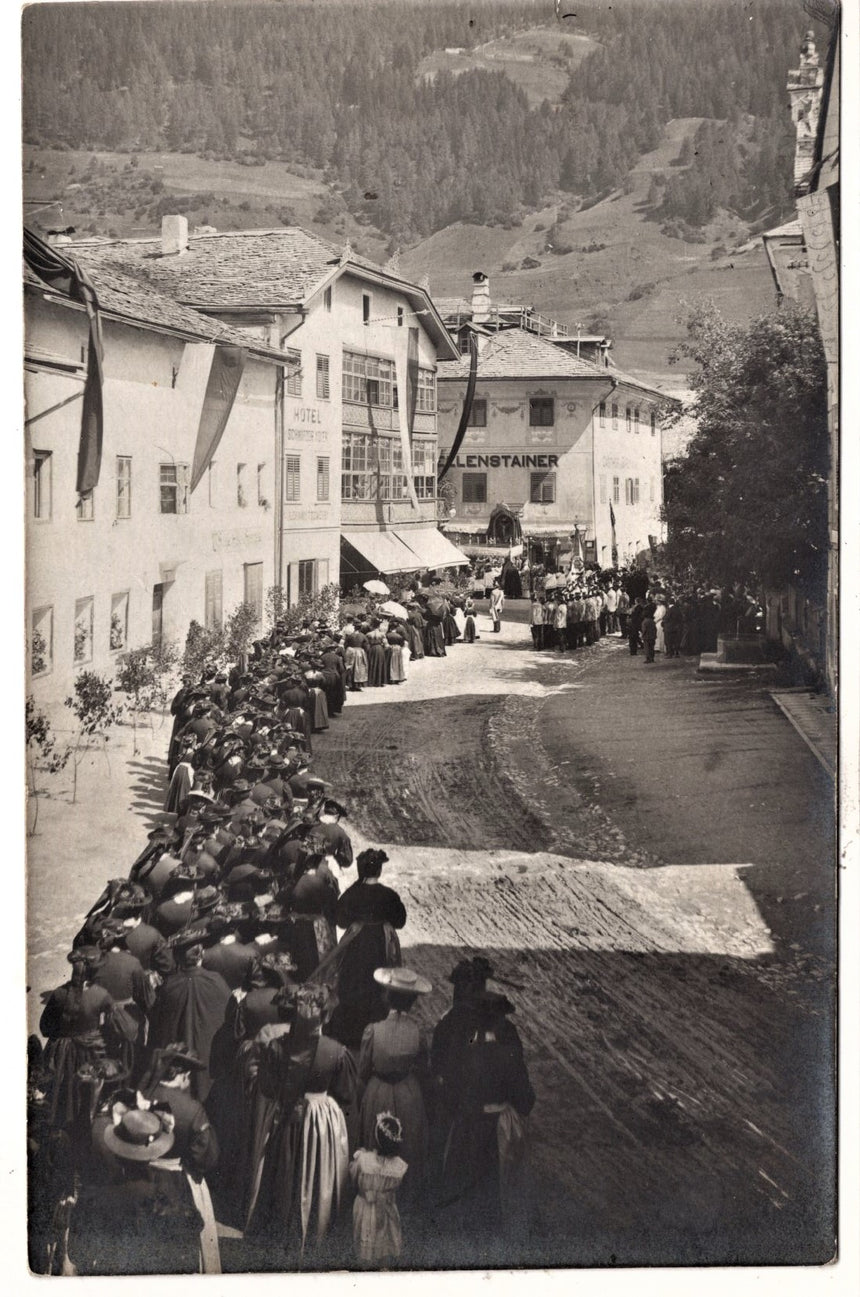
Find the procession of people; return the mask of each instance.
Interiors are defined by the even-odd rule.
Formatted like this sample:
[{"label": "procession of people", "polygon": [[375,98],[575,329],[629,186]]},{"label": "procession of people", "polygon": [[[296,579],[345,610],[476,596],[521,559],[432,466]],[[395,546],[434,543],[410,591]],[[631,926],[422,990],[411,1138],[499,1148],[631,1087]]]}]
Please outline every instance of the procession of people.
[{"label": "procession of people", "polygon": [[319,1263],[373,1267],[410,1264],[410,1238],[473,1219],[476,1231],[509,1237],[523,1208],[528,1116],[535,1099],[508,998],[487,986],[494,969],[482,956],[461,959],[450,971],[453,1004],[430,1034],[418,1008],[433,987],[421,970],[404,964],[399,938],[408,917],[402,898],[384,879],[389,856],[375,846],[353,854],[347,806],[313,771],[313,747],[342,712],[351,692],[398,685],[422,656],[445,656],[454,642],[474,639],[474,616],[465,598],[448,599],[439,582],[405,591],[403,604],[384,600],[378,588],[343,625],[308,620],[297,631],[279,623],[235,664],[212,663],[197,678],[185,677],[173,701],[163,816],[128,869],[116,868],[70,943],[68,981],[44,993],[39,1035],[29,1038],[30,1267],[38,1273],[112,1274],[222,1272],[222,1231],[282,1257],[284,1269]]}]

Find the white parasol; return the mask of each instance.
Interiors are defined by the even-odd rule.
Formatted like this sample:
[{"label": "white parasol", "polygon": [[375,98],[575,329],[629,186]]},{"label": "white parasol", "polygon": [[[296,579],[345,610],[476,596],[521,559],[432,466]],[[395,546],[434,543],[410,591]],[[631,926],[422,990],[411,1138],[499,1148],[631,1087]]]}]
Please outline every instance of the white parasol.
[{"label": "white parasol", "polygon": [[390,589],[385,583],[380,580],[373,579],[363,583],[363,588],[371,594],[386,595],[390,595]]},{"label": "white parasol", "polygon": [[393,600],[389,600],[380,605],[380,611],[386,615],[391,616],[405,620],[408,615],[406,608],[401,604]]}]

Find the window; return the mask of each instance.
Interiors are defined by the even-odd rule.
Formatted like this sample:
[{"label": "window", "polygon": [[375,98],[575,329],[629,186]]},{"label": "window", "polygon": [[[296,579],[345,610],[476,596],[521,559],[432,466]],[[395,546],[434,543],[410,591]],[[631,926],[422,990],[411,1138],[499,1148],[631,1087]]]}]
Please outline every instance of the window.
[{"label": "window", "polygon": [[257,486],[257,500],[259,508],[268,506],[268,500],[265,494],[264,475],[265,467],[265,463],[259,463],[256,470]]},{"label": "window", "polygon": [[393,408],[393,397],[394,367],[390,360],[344,351],[343,356],[342,396],[344,401]]},{"label": "window", "polygon": [[371,444],[369,437],[361,434],[351,434],[344,431],[342,451],[342,500],[370,500],[370,480],[369,473]]},{"label": "window", "polygon": [[301,352],[293,349],[287,349],[286,382],[286,390],[289,395],[301,396],[302,390]]},{"label": "window", "polygon": [[111,617],[109,635],[109,645],[111,653],[127,649],[128,637],[129,591],[112,595],[111,606]]},{"label": "window", "polygon": [[94,600],[91,596],[76,601],[75,608],[74,635],[74,645],[73,658],[75,665],[79,665],[91,662],[93,653],[93,632]]},{"label": "window", "polygon": [[316,480],[317,484],[317,501],[328,501],[330,496],[330,458],[328,456],[317,458]]},{"label": "window", "polygon": [[628,405],[626,408],[626,429],[629,434],[632,430],[632,407]]},{"label": "window", "polygon": [[459,350],[461,355],[468,355],[470,352],[470,332],[468,329],[464,329],[460,332],[459,339]]},{"label": "window", "polygon": [[640,429],[640,408],[635,406],[634,411],[634,419],[635,433],[639,435]]},{"label": "window", "polygon": [[436,490],[436,443],[432,441],[423,442],[416,440],[412,447],[412,456],[415,492],[418,500],[427,500],[435,498]]},{"label": "window", "polygon": [[160,485],[160,513],[165,514],[188,514],[188,464],[173,463],[159,465]]},{"label": "window", "polygon": [[612,483],[612,498],[614,503],[620,503],[620,480],[619,476],[613,476]]},{"label": "window", "polygon": [[292,455],[286,455],[284,459],[284,502],[295,502],[300,500],[301,485],[300,480],[300,456]]},{"label": "window", "polygon": [[473,400],[468,422],[469,427],[487,427],[487,400],[483,398]]},{"label": "window", "polygon": [[131,471],[132,461],[131,457],[118,456],[116,460],[116,519],[127,519],[131,517]]},{"label": "window", "polygon": [[34,518],[38,520],[45,520],[50,519],[52,510],[52,456],[50,451],[35,450],[34,455],[33,482],[34,486]]},{"label": "window", "polygon": [[332,287],[330,286],[324,290],[324,307],[325,311],[330,313],[332,309]]},{"label": "window", "polygon": [[554,422],[554,398],[538,397],[530,398],[529,405],[530,409],[529,420],[530,426],[552,426]]},{"label": "window", "polygon": [[329,399],[330,393],[329,370],[329,355],[316,354],[316,394],[319,399]]},{"label": "window", "polygon": [[247,465],[244,463],[237,463],[237,506],[241,508],[246,508],[248,503],[247,496]]},{"label": "window", "polygon": [[206,573],[205,580],[205,609],[204,614],[206,631],[221,630],[223,623],[223,574],[220,569]]},{"label": "window", "polygon": [[94,519],[94,491],[90,491],[78,496],[76,504],[76,516],[78,521],[89,521]]},{"label": "window", "polygon": [[315,593],[315,559],[298,561],[298,595],[300,600],[307,597],[312,597]]},{"label": "window", "polygon": [[601,427],[605,427],[606,423],[606,402],[601,402],[599,406],[599,423]]},{"label": "window", "polygon": [[33,611],[30,650],[30,668],[32,676],[44,675],[53,669],[53,606],[44,606]]},{"label": "window", "polygon": [[625,502],[629,505],[635,505],[639,503],[640,495],[640,484],[638,478],[627,478],[625,481]]},{"label": "window", "polygon": [[369,323],[371,316],[371,307],[372,299],[370,294],[364,293],[362,295],[362,319],[365,324]]},{"label": "window", "polygon": [[436,411],[436,376],[433,370],[419,368],[418,375],[416,411],[420,412],[431,413]]},{"label": "window", "polygon": [[541,472],[530,474],[530,503],[546,504],[555,502],[555,493],[556,477],[554,472]]},{"label": "window", "polygon": [[262,622],[263,608],[263,562],[244,564],[244,587],[243,594],[245,603],[253,608],[258,622]]},{"label": "window", "polygon": [[214,508],[216,504],[216,463],[213,459],[207,466],[207,500],[209,508]]},{"label": "window", "polygon": [[599,500],[601,504],[605,504],[607,501],[607,484],[605,475],[600,475],[599,480]]},{"label": "window", "polygon": [[612,403],[612,423],[613,429],[617,429],[618,425],[619,407],[617,403]]},{"label": "window", "polygon": [[403,306],[397,306],[397,323],[398,327],[403,327],[405,315]]},{"label": "window", "polygon": [[464,503],[487,503],[487,473],[464,473],[462,479],[462,499]]},{"label": "window", "polygon": [[652,411],[650,415],[650,424],[651,436],[653,437],[656,435],[657,425],[656,413]]}]

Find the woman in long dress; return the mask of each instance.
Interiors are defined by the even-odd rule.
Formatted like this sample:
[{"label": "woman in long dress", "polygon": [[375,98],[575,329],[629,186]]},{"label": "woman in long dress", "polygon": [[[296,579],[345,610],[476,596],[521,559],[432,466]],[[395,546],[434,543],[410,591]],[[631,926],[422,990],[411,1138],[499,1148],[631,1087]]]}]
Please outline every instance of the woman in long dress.
[{"label": "woman in long dress", "polygon": [[655,652],[659,652],[663,653],[666,651],[665,634],[663,626],[663,621],[666,615],[667,610],[666,601],[664,596],[658,596],[656,600],[656,609],[654,615],[654,620],[656,627],[656,631]]},{"label": "woman in long dress", "polygon": [[374,978],[383,989],[388,1015],[384,1020],[369,1024],[363,1033],[359,1062],[359,1078],[364,1085],[360,1119],[361,1143],[366,1148],[373,1148],[377,1118],[384,1112],[399,1118],[403,1130],[402,1155],[409,1167],[403,1188],[413,1204],[420,1198],[425,1185],[429,1140],[427,1116],[419,1077],[426,1075],[428,1050],[417,1024],[408,1014],[419,996],[430,992],[431,984],[411,968],[377,968]]},{"label": "woman in long dress", "polygon": [[349,691],[361,691],[368,680],[368,662],[367,655],[368,641],[366,636],[360,628],[356,627],[351,631],[347,632],[345,636],[345,656],[346,686]]},{"label": "woman in long dress", "polygon": [[396,623],[397,629],[392,626],[388,633],[387,638],[390,649],[388,668],[389,683],[398,684],[406,680],[406,653],[404,648],[405,636],[399,629],[400,623]]},{"label": "woman in long dress", "polygon": [[72,979],[50,993],[41,1016],[39,1031],[47,1041],[42,1062],[49,1082],[50,1108],[49,1118],[51,1126],[77,1127],[82,1131],[91,1115],[86,1111],[88,1098],[78,1076],[79,1070],[87,1064],[96,1065],[107,1057],[108,1051],[104,1033],[114,1013],[114,1000],[107,990],[92,983],[103,953],[96,947],[79,946],[67,956],[72,965]]},{"label": "woman in long dress", "polygon": [[367,653],[368,667],[368,678],[367,682],[369,687],[380,687],[387,684],[386,640],[380,628],[378,619],[374,619],[374,623],[366,636],[368,643]]},{"label": "woman in long dress", "polygon": [[368,1023],[382,1019],[387,1012],[379,983],[373,979],[376,968],[398,966],[401,960],[397,931],[405,925],[406,912],[398,893],[380,882],[382,866],[389,859],[383,850],[368,849],[357,856],[358,880],[340,896],[336,911],[336,925],[345,931],[336,953],[338,966],[337,1003],[329,1027],[330,1033],[348,1047],[357,1048]]}]

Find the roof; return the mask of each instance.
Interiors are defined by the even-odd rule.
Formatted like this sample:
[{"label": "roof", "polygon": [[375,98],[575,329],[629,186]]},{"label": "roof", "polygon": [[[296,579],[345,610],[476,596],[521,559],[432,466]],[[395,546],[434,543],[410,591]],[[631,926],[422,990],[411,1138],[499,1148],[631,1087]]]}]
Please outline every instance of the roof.
[{"label": "roof", "polygon": [[[513,328],[498,331],[486,342],[479,353],[478,366],[478,380],[527,378],[544,380],[572,378],[611,379],[632,385],[660,396],[665,395],[654,387],[613,367],[609,368],[573,355],[564,347],[521,328]],[[469,375],[470,358],[464,355],[453,362],[440,363],[438,374],[439,380],[465,380]]]},{"label": "roof", "polygon": [[[282,361],[285,355],[242,331],[228,326],[176,301],[133,276],[106,266],[94,266],[84,263],[96,290],[100,308],[109,316],[132,325],[148,325],[198,339],[241,346],[257,354]],[[58,299],[69,301],[74,300],[43,281],[25,264],[24,271],[25,285]],[[75,250],[64,244],[63,253],[77,259]]]},{"label": "roof", "polygon": [[191,307],[210,313],[260,309],[279,310],[299,308],[325,285],[342,274],[349,273],[400,290],[423,315],[425,326],[441,352],[453,354],[456,349],[426,290],[347,249],[339,249],[299,226],[274,230],[217,232],[189,235],[187,252],[163,256],[160,235],[142,239],[75,242],[68,250],[88,268],[110,268],[129,273]]},{"label": "roof", "polygon": [[801,224],[799,220],[792,220],[778,227],[763,232],[761,238],[794,237],[803,238],[803,232]]}]

